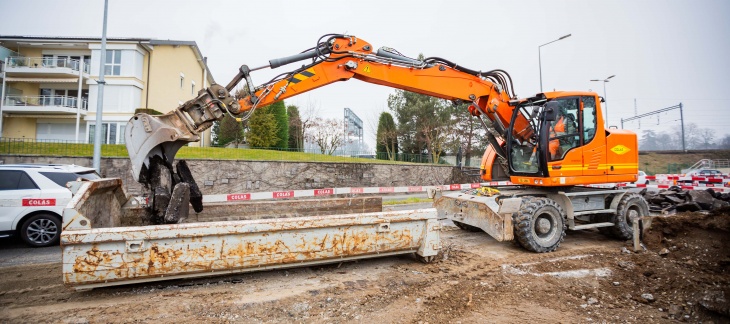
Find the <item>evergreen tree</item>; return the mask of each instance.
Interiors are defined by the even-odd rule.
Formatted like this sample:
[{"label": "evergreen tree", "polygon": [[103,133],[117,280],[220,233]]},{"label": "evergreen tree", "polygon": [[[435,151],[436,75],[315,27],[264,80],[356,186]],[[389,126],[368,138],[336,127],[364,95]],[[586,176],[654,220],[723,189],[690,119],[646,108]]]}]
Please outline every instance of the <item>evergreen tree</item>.
[{"label": "evergreen tree", "polygon": [[270,148],[277,144],[280,140],[277,135],[278,131],[276,118],[271,110],[271,104],[269,106],[258,108],[253,112],[253,114],[248,121],[248,126],[247,139],[252,148]]},{"label": "evergreen tree", "polygon": [[227,113],[222,120],[215,122],[212,128],[213,138],[213,145],[218,146],[224,146],[232,142],[237,145],[243,143],[244,137],[244,127],[243,123],[237,121],[229,115]]},{"label": "evergreen tree", "polygon": [[397,129],[391,114],[387,112],[382,112],[379,118],[378,126],[376,134],[376,153],[378,159],[382,159],[395,160],[398,152],[398,148]]},{"label": "evergreen tree", "polygon": [[298,107],[294,105],[289,105],[291,106],[287,106],[288,124],[289,129],[288,134],[288,148],[293,149],[297,151],[302,151],[303,149],[304,134],[302,126],[302,122],[299,111]]},{"label": "evergreen tree", "polygon": [[270,113],[273,115],[276,122],[276,133],[277,141],[270,147],[274,147],[284,149],[288,148],[289,130],[289,124],[288,117],[284,101],[279,101],[268,106]]}]

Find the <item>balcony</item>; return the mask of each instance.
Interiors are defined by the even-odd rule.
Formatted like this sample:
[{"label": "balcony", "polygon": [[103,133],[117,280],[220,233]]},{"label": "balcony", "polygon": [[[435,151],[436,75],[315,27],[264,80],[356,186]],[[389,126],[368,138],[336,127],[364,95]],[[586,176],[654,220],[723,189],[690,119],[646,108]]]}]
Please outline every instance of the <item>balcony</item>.
[{"label": "balcony", "polygon": [[79,76],[79,69],[82,69],[82,78],[89,78],[90,66],[88,63],[75,59],[66,58],[38,57],[10,57],[6,65],[4,70],[6,77],[55,78],[75,78]]},{"label": "balcony", "polygon": [[[2,103],[2,113],[18,113],[41,114],[76,114],[78,97],[60,96],[6,96]],[[82,98],[80,114],[87,115],[88,103],[86,98]]]}]

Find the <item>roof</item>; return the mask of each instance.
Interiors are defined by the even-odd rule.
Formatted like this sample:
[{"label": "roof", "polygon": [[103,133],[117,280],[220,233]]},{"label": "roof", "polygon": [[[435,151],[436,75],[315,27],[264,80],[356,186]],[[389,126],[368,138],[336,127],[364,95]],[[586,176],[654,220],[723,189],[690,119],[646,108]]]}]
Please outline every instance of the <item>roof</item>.
[{"label": "roof", "polygon": [[[214,79],[207,65],[206,59],[195,41],[173,40],[162,40],[150,38],[120,37],[107,37],[107,42],[120,42],[133,43],[148,44],[152,46],[158,45],[189,46],[193,49],[200,64],[207,72],[208,76],[208,81],[210,84],[214,83]],[[0,41],[44,41],[67,42],[77,42],[81,41],[92,42],[101,42],[101,37],[73,36],[39,36],[17,35],[0,35]]]},{"label": "roof", "polygon": [[0,170],[5,169],[31,169],[41,171],[56,171],[77,172],[81,172],[94,171],[94,168],[85,167],[77,165],[61,164],[0,164]]}]

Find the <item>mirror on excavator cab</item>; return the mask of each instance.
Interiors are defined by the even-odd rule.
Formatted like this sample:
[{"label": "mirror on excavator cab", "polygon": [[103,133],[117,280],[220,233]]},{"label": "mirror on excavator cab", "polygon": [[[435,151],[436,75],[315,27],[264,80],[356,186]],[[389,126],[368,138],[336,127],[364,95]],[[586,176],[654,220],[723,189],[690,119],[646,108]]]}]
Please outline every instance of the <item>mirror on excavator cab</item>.
[{"label": "mirror on excavator cab", "polygon": [[545,104],[544,113],[544,119],[547,121],[556,121],[557,119],[557,114],[559,110],[559,103],[555,101],[550,101]]}]

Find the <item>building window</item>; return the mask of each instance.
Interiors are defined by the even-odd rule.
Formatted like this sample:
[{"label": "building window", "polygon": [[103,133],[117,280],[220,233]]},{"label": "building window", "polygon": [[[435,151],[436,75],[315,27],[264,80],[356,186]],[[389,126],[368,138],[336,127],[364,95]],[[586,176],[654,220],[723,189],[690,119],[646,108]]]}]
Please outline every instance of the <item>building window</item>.
[{"label": "building window", "polygon": [[180,73],[180,88],[183,89],[184,85],[184,79],[185,77],[183,73]]},{"label": "building window", "polygon": [[126,124],[124,123],[119,123],[118,126],[118,141],[116,141],[120,144],[125,144],[125,136]]},{"label": "building window", "polygon": [[106,75],[112,75],[116,76],[121,75],[121,50],[107,50],[106,53],[104,73]]},{"label": "building window", "polygon": [[195,85],[196,85],[194,81],[192,81],[191,86],[191,95],[195,95]]},{"label": "building window", "polygon": [[[126,123],[102,123],[102,144],[125,144],[125,131]],[[90,123],[89,128],[89,143],[94,143],[95,133],[95,125]]]}]

